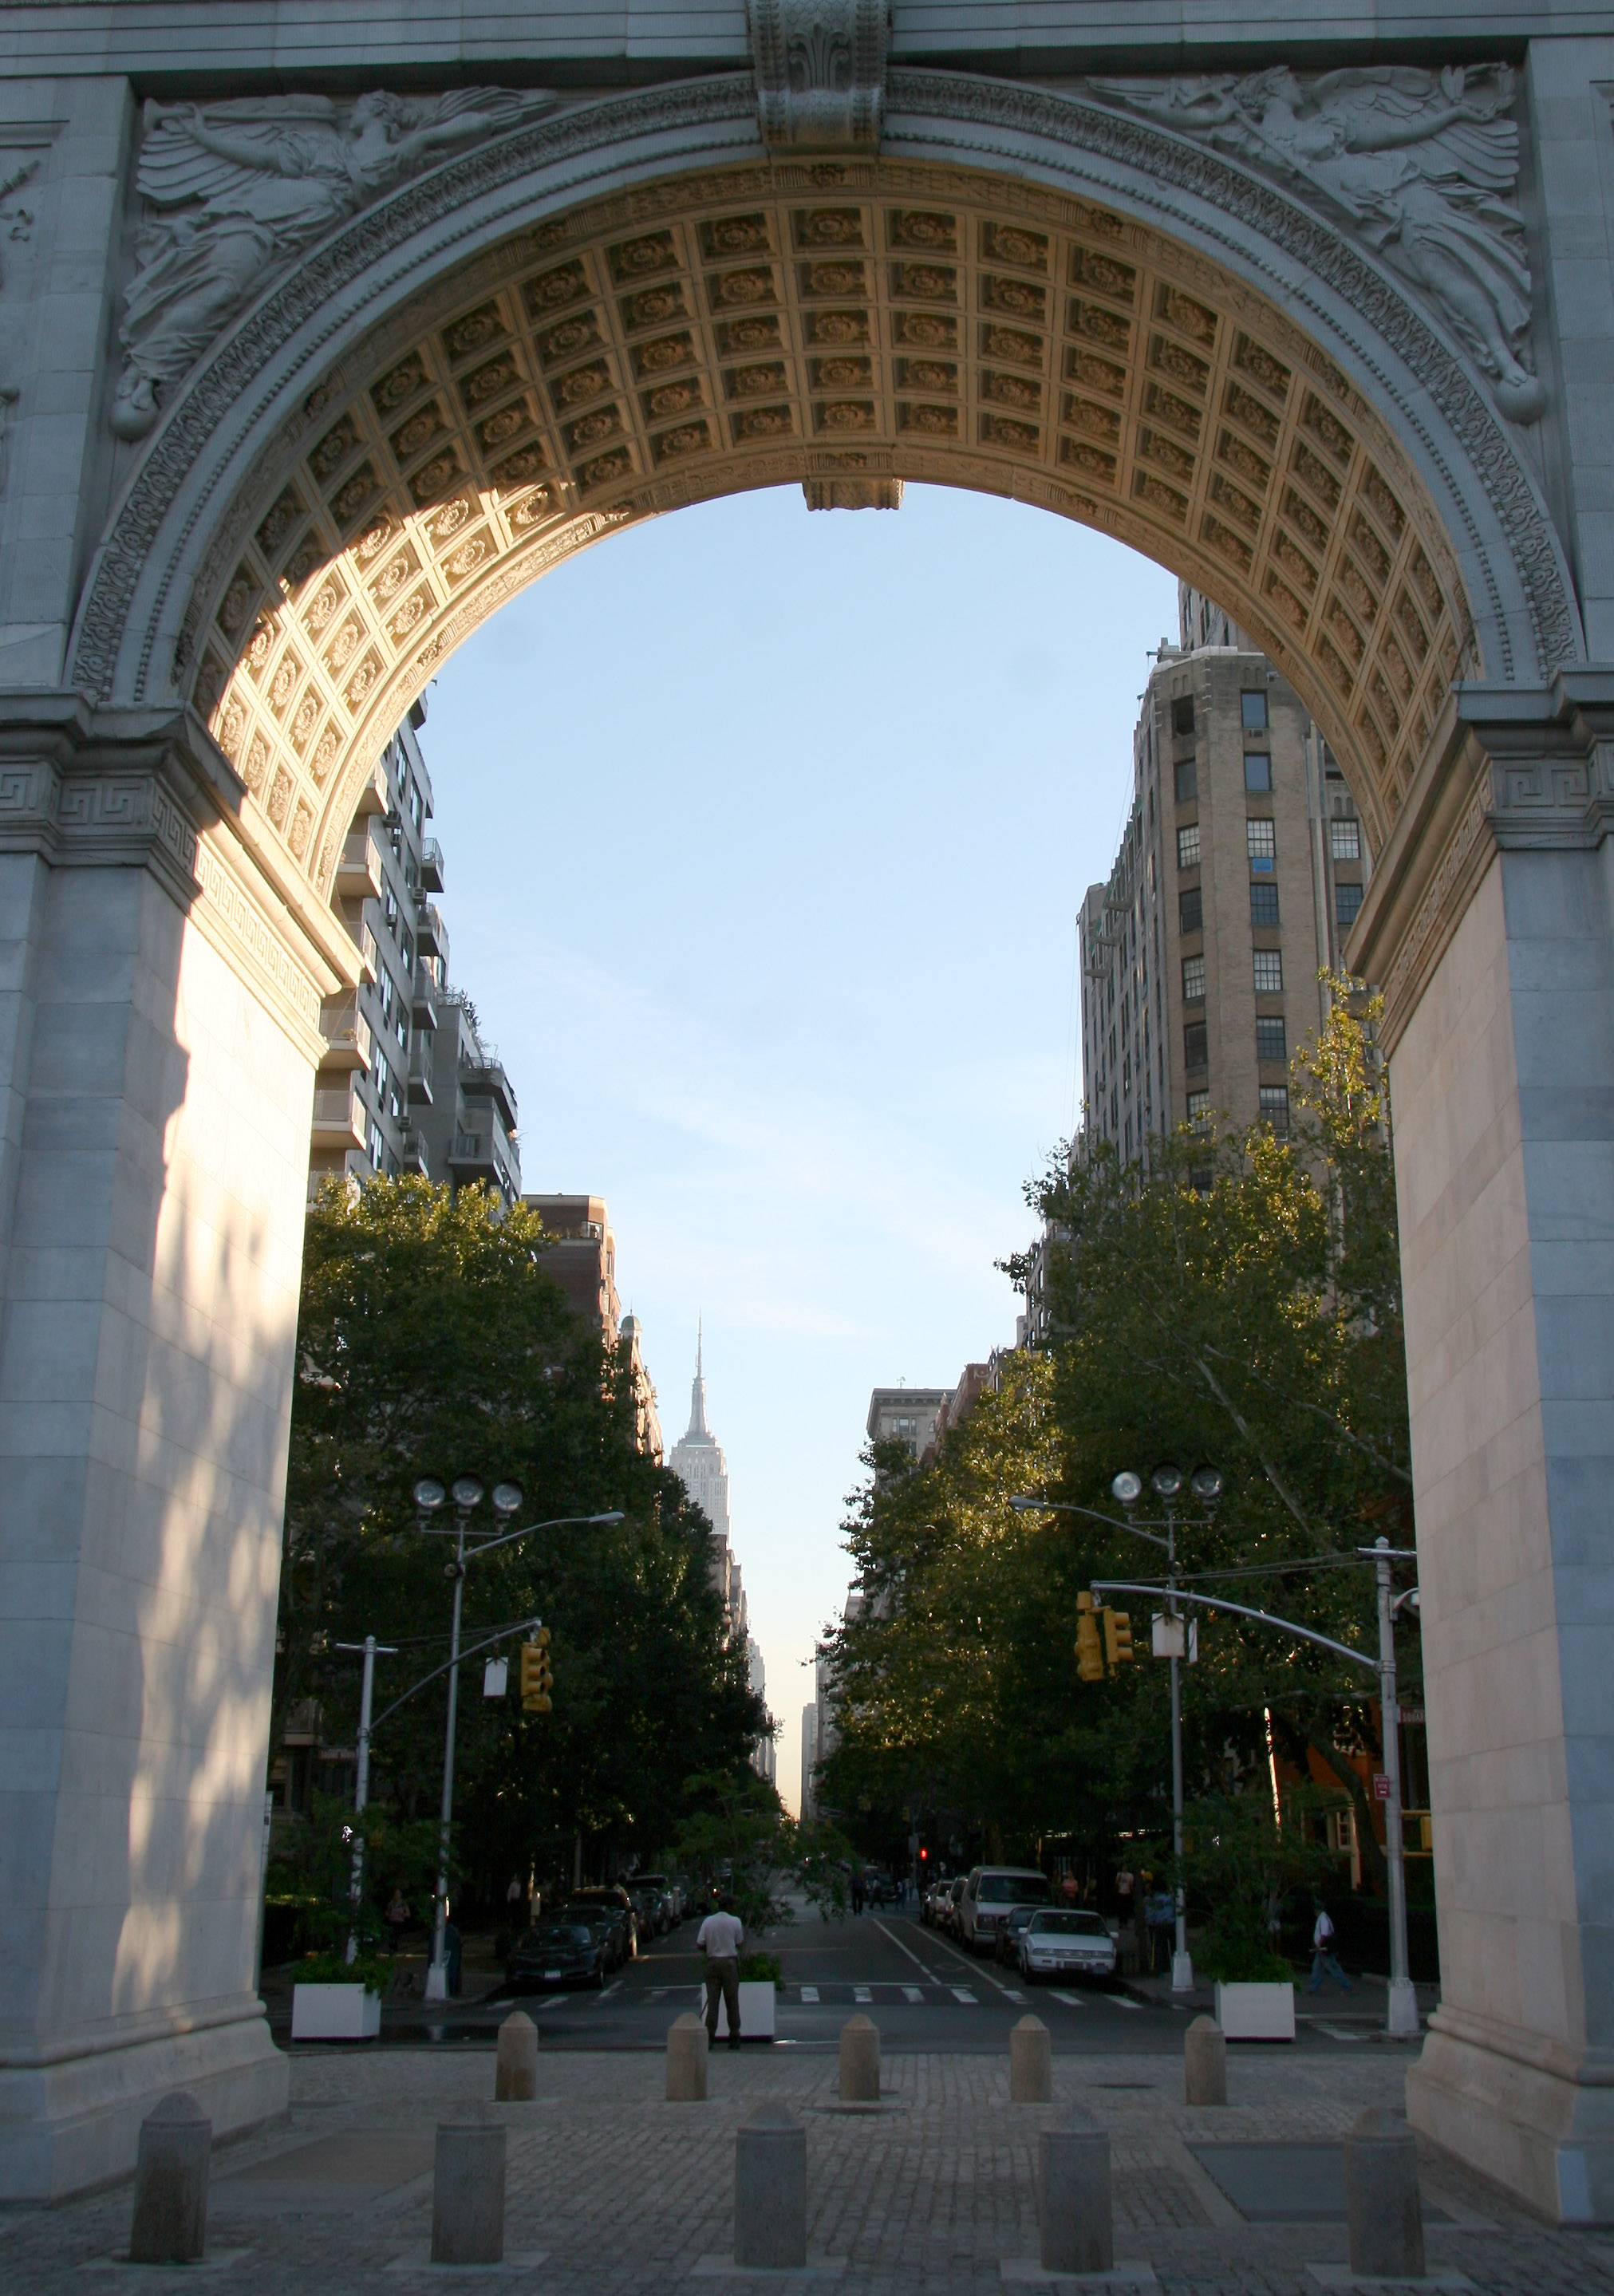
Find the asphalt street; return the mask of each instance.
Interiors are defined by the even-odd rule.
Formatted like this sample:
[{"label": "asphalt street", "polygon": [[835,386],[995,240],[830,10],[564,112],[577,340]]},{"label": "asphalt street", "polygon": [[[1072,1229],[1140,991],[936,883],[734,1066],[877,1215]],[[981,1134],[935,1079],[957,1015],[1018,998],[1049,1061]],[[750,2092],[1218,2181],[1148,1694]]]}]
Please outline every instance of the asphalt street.
[{"label": "asphalt street", "polygon": [[[1180,2052],[1189,2011],[1106,1984],[1028,1985],[1013,1969],[973,1956],[908,1915],[887,1910],[824,1922],[811,1911],[759,1941],[780,1959],[784,1975],[776,2008],[777,2045],[786,2049],[832,2050],[847,2016],[862,2010],[878,2025],[886,2052],[1004,2054],[1009,2029],[1023,2015],[1035,2013],[1049,2027],[1055,2053],[1125,2056]],[[490,2045],[502,2017],[519,2005],[538,2022],[542,2048],[660,2048],[674,2016],[703,2004],[702,1967],[692,1920],[649,1947],[616,1973],[604,1990],[528,1992],[517,1997],[498,1987],[430,2012],[414,2005],[384,2013],[382,2040],[400,2044]],[[1303,2051],[1356,2049],[1370,2042],[1383,2016],[1382,1993],[1359,1989],[1348,1997],[1302,2001],[1297,2046]]]}]

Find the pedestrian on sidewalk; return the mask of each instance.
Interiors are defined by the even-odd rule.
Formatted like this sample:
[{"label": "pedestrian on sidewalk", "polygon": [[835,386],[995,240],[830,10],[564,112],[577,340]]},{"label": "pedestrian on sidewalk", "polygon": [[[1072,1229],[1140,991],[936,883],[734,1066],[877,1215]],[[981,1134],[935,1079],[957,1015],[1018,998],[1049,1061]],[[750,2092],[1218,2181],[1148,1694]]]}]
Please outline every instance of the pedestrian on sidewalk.
[{"label": "pedestrian on sidewalk", "polygon": [[866,1894],[864,1881],[861,1873],[854,1873],[850,1889],[851,1908],[854,1915],[861,1915],[864,1908]]},{"label": "pedestrian on sidewalk", "polygon": [[711,2046],[716,2044],[719,1999],[726,2005],[730,2049],[738,2049],[741,2044],[738,1956],[745,1937],[742,1924],[734,1912],[732,1897],[721,1898],[717,1909],[706,1916],[698,1931],[696,1944],[705,1957],[706,2008],[704,2020]]},{"label": "pedestrian on sidewalk", "polygon": [[1354,1989],[1346,1976],[1333,1950],[1334,1926],[1325,1907],[1319,1906],[1313,1937],[1313,1962],[1311,1978],[1307,1989],[1309,1995],[1320,1990],[1326,1976],[1334,1979],[1348,1994]]}]

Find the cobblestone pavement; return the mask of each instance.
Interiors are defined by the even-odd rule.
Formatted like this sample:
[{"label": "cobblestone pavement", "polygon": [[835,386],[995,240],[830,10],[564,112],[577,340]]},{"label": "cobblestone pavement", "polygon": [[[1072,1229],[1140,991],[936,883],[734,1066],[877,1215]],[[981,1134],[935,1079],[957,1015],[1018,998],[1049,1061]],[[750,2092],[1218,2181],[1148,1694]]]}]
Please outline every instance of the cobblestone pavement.
[{"label": "cobblestone pavement", "polygon": [[[887,2109],[877,2115],[835,2111],[835,2060],[782,2052],[715,2055],[707,2105],[667,2105],[659,2056],[544,2053],[536,2103],[495,2108],[509,2132],[506,2253],[543,2252],[543,2262],[474,2276],[488,2284],[559,2296],[643,2296],[711,2284],[689,2277],[700,2259],[731,2252],[733,2133],[762,2098],[788,2101],[808,2128],[809,2245],[814,2254],[846,2259],[846,2296],[914,2296],[999,2288],[1002,2259],[1036,2255],[1033,2177],[1037,2133],[1061,2109],[1009,2106],[1006,2063],[976,2055],[914,2056],[887,2061]],[[432,2128],[491,2093],[490,2052],[398,2049],[381,2055],[309,2054],[293,2060],[290,2118],[214,2155],[209,2247],[224,2262],[218,2273],[103,2270],[127,2237],[129,2189],[55,2208],[0,2215],[0,2284],[12,2296],[219,2284],[266,2296],[321,2296],[458,2284],[461,2276],[428,2272]],[[1236,2053],[1225,2111],[1187,2110],[1176,2062],[1063,2057],[1056,2067],[1056,2097],[1090,2110],[1113,2138],[1118,2254],[1152,2262],[1164,2289],[1214,2296],[1315,2296],[1307,2264],[1345,2260],[1342,2226],[1247,2223],[1188,2151],[1189,2143],[1338,2141],[1366,2106],[1399,2103],[1405,2055],[1366,2048],[1326,2059]],[[1425,2201],[1453,2221],[1429,2226],[1430,2268],[1462,2271],[1486,2296],[1614,2296],[1614,2236],[1556,2232],[1536,2225],[1500,2193],[1433,2149],[1424,2155]]]}]

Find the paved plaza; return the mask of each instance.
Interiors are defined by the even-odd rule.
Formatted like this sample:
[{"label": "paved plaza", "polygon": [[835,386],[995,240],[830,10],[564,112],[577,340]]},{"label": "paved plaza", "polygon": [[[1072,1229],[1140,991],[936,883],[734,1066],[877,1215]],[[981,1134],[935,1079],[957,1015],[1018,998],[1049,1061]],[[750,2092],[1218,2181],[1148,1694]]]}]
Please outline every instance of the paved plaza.
[{"label": "paved plaza", "polygon": [[[294,2054],[289,2118],[215,2153],[209,2242],[216,2272],[111,2267],[129,2230],[128,2187],[51,2210],[14,2211],[0,2219],[0,2284],[21,2296],[59,2296],[128,2282],[155,2290],[212,2282],[275,2296],[479,2282],[571,2296],[705,2286],[700,2261],[731,2252],[733,2136],[754,2104],[782,2099],[807,2125],[809,2253],[846,2262],[838,2284],[849,2296],[1000,2288],[1004,2260],[1036,2256],[1033,2180],[1037,2133],[1075,2103],[1094,2113],[1113,2139],[1118,2257],[1148,2261],[1164,2289],[1258,2296],[1315,2296],[1307,2265],[1345,2259],[1337,2146],[1358,2112],[1400,2101],[1407,2053],[1382,2045],[1329,2054],[1233,2050],[1226,2109],[1186,2109],[1178,2063],[1159,2054],[1061,2056],[1053,2107],[1011,2107],[1006,2058],[933,2053],[888,2057],[882,2110],[839,2109],[836,2057],[828,2046],[717,2053],[706,2104],[667,2104],[660,2052],[542,2050],[536,2102],[488,2108],[508,2130],[506,2254],[520,2262],[469,2275],[428,2269],[433,2126],[492,2097],[493,2054],[487,2047]],[[1430,2272],[1460,2271],[1481,2292],[1614,2291],[1614,2235],[1546,2230],[1448,2156],[1424,2150],[1423,2184]],[[765,2286],[770,2276],[750,2274],[731,2284]]]}]

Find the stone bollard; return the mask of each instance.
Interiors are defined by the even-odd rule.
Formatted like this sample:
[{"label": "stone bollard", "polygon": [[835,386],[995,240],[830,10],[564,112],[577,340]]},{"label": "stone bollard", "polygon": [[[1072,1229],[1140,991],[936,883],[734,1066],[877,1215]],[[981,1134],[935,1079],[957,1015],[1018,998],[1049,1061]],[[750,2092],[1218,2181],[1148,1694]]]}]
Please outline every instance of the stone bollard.
[{"label": "stone bollard", "polygon": [[734,2264],[740,2267],[801,2269],[807,2263],[806,2205],[806,2131],[787,2106],[776,2102],[760,2104],[736,2134]]},{"label": "stone bollard", "polygon": [[1039,2019],[1028,2014],[1020,2020],[1010,2035],[1011,2076],[1011,2103],[1038,2105],[1053,2102],[1052,2055],[1050,2031]]},{"label": "stone bollard", "polygon": [[497,2041],[495,2098],[496,2102],[530,2101],[536,2098],[537,2079],[537,2030],[532,2019],[518,2010],[506,2018],[500,2026]]},{"label": "stone bollard", "polygon": [[666,2079],[666,2099],[672,2102],[705,2101],[708,2095],[709,2038],[703,2021],[691,2012],[680,2015],[668,2030]]},{"label": "stone bollard", "polygon": [[1214,2019],[1202,2013],[1192,2020],[1184,2036],[1185,2103],[1190,2106],[1225,2106],[1227,2099],[1225,2036]]},{"label": "stone bollard", "polygon": [[506,2138],[503,2123],[479,2119],[437,2125],[435,2150],[431,2260],[434,2265],[470,2266],[499,2264],[504,2255]]},{"label": "stone bollard", "polygon": [[868,2017],[856,2013],[844,2024],[840,2033],[839,2059],[840,2096],[843,2102],[878,2102],[881,2092],[881,2049],[879,2030]]},{"label": "stone bollard", "polygon": [[211,2124],[195,2098],[187,2092],[176,2092],[163,2097],[140,2127],[129,2255],[132,2265],[192,2264],[203,2259],[206,2239]]},{"label": "stone bollard", "polygon": [[1110,2138],[1088,2116],[1077,2112],[1065,2127],[1044,2131],[1040,2142],[1037,2191],[1041,2266],[1047,2272],[1077,2274],[1112,2271],[1114,2259]]},{"label": "stone bollard", "polygon": [[1417,2279],[1425,2276],[1425,2255],[1415,2138],[1404,2119],[1382,2108],[1365,2111],[1354,2125],[1344,2146],[1350,2271],[1364,2277]]}]

